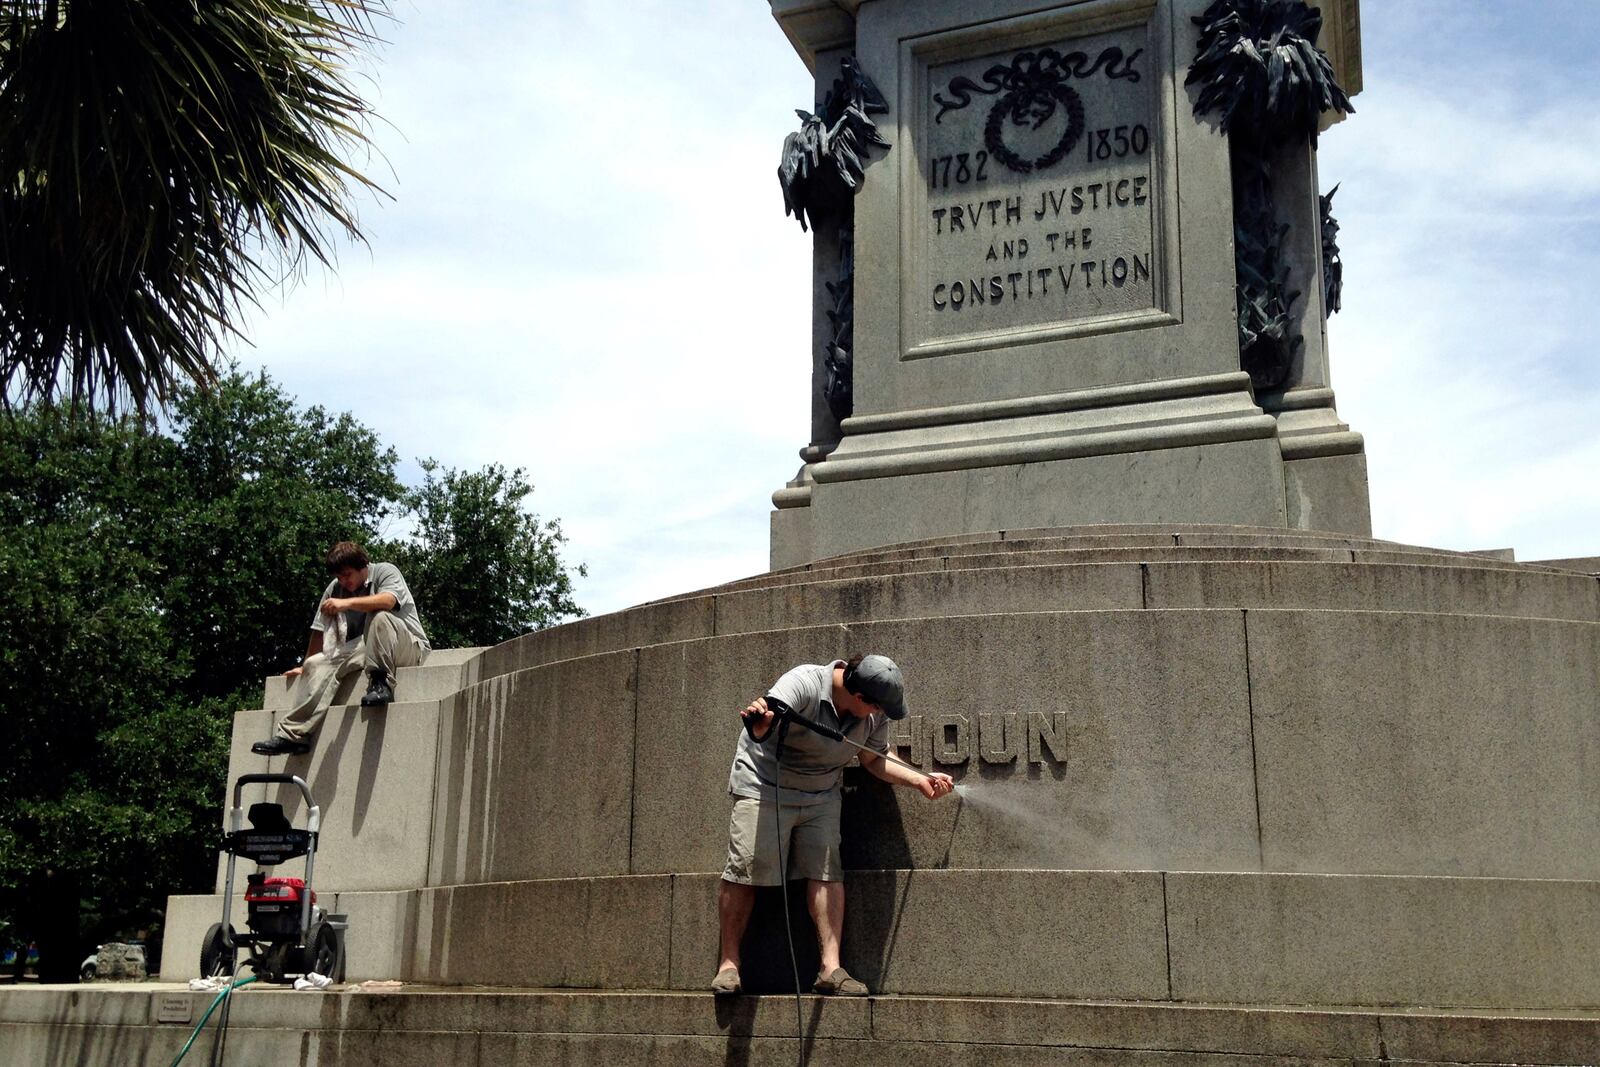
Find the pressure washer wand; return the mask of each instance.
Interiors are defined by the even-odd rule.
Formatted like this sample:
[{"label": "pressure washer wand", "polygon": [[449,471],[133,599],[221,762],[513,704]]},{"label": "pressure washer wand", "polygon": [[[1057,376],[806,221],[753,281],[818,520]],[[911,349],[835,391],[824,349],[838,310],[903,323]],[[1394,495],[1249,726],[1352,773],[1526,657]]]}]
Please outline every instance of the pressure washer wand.
[{"label": "pressure washer wand", "polygon": [[[900,765],[925,778],[932,778],[931,774],[889,753],[882,753],[854,741],[832,727],[799,716],[783,701],[770,696],[765,698],[769,710],[774,713],[774,729],[779,721],[790,722],[822,735],[851,746],[862,752],[870,753]],[[754,732],[755,720],[747,717],[744,724],[752,739],[759,741]]]}]

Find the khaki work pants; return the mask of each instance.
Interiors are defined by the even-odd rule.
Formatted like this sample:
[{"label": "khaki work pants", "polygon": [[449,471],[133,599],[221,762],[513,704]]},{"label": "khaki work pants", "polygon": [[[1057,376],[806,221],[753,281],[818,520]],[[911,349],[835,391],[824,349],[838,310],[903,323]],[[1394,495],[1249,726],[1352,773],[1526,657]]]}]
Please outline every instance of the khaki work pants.
[{"label": "khaki work pants", "polygon": [[308,657],[291,691],[293,706],[277,724],[276,731],[279,736],[298,742],[309,742],[321,726],[340,681],[357,671],[370,672],[382,669],[391,688],[396,685],[396,668],[422,665],[428,651],[391,612],[383,611],[370,614],[362,637],[337,649],[328,650]]}]

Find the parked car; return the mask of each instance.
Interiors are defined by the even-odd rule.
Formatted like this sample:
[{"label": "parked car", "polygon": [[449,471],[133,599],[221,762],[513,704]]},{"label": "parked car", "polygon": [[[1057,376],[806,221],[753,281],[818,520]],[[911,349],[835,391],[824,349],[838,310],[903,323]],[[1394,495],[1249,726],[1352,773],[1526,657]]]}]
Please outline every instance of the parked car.
[{"label": "parked car", "polygon": [[96,953],[85,958],[80,965],[79,972],[81,980],[87,981],[102,977],[110,979],[143,979],[146,975],[146,963],[145,950],[143,944],[114,942],[99,945]]}]

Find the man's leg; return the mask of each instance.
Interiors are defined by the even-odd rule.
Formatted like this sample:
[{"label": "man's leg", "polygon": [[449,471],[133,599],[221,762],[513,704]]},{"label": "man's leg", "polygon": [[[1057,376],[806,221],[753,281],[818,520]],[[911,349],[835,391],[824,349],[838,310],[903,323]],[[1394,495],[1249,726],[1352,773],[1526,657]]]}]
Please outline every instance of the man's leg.
[{"label": "man's leg", "polygon": [[720,959],[717,969],[719,973],[729,968],[739,969],[741,943],[751,915],[756,895],[756,887],[722,880],[719,884],[718,911],[721,942]]},{"label": "man's leg", "polygon": [[817,932],[821,961],[819,974],[823,976],[831,975],[840,965],[840,947],[844,914],[845,894],[843,882],[807,880],[808,907]]},{"label": "man's leg", "polygon": [[363,667],[372,682],[361,702],[365,707],[388,703],[392,700],[397,668],[421,665],[424,655],[421,644],[392,612],[374,612],[367,620],[363,641]]},{"label": "man's leg", "polygon": [[720,941],[719,962],[712,988],[719,995],[735,994],[743,990],[739,972],[742,940],[752,913],[758,885],[779,885],[776,842],[779,836],[772,816],[773,806],[753,798],[736,798],[730,817],[728,857],[719,887],[718,904]]},{"label": "man's leg", "polygon": [[354,657],[344,656],[332,657],[325,653],[318,653],[306,658],[302,668],[302,673],[295,681],[290,695],[295,704],[276,725],[275,737],[302,744],[309,744],[316,734],[331,703],[338,679],[348,675]]},{"label": "man's leg", "polygon": [[793,834],[794,874],[806,879],[808,909],[817,932],[820,966],[813,990],[828,995],[863,996],[869,993],[865,985],[847,974],[841,965],[841,944],[845,903],[844,870],[839,846],[841,800],[836,792],[828,801],[807,808]]}]

